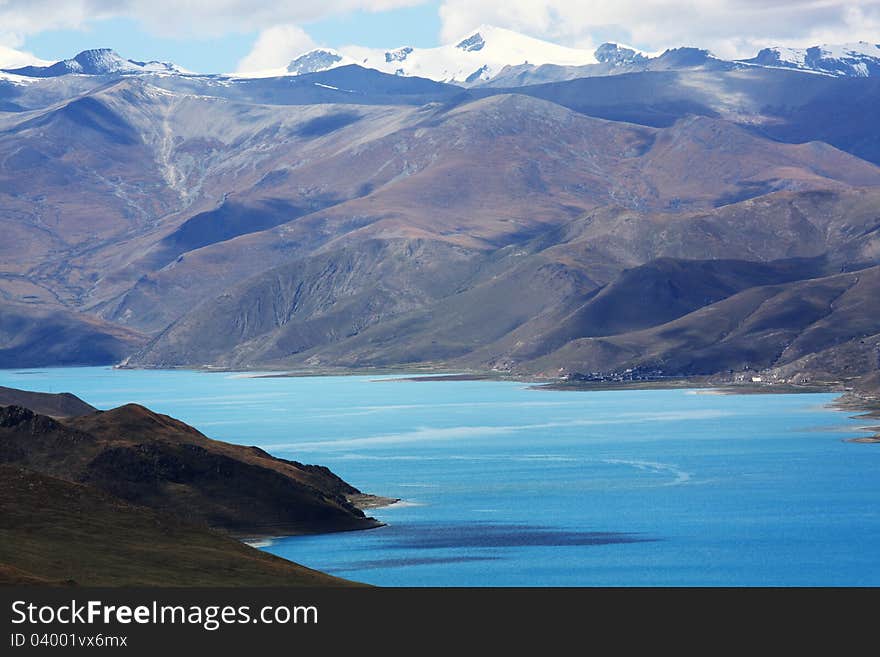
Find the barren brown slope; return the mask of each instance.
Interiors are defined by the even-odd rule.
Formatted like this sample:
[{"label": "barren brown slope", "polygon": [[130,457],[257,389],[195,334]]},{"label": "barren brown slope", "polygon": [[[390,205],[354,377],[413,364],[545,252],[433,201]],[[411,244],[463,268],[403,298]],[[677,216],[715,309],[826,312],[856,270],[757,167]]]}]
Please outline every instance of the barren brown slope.
[{"label": "barren brown slope", "polygon": [[[349,248],[370,239],[439,239],[465,248],[487,252],[508,244],[522,242],[553,226],[563,226],[578,214],[601,205],[677,210],[687,207],[709,207],[726,200],[788,186],[850,189],[849,185],[880,181],[880,169],[840,152],[778,144],[733,127],[721,129],[715,124],[688,120],[664,132],[584,117],[544,101],[518,96],[500,96],[426,116],[413,125],[339,153],[328,160],[344,181],[351,162],[373,163],[373,171],[395,171],[395,177],[363,196],[270,229],[242,236],[186,253],[181,260],[145,277],[117,300],[101,309],[103,316],[135,326],[143,322],[154,328],[173,321],[205,297],[220,294],[264,268],[275,267],[328,249]],[[736,147],[714,148],[717,131]],[[745,188],[739,182],[757,177],[767,183]],[[724,177],[707,181],[707,171],[721,171]],[[321,168],[311,161],[295,174]],[[677,176],[684,182],[674,186],[667,181]],[[295,178],[282,178],[284,186]]]},{"label": "barren brown slope", "polygon": [[414,364],[442,365],[447,367],[487,369],[486,364],[474,357],[484,346],[506,338],[521,327],[563,308],[579,303],[595,291],[595,283],[577,269],[547,260],[538,255],[506,270],[496,276],[490,266],[465,287],[422,310],[401,315],[339,341],[322,345],[304,353],[291,355],[283,364],[316,367],[338,364],[354,368],[366,366],[388,367],[403,363]]},{"label": "barren brown slope", "polygon": [[[491,367],[535,358],[561,346],[567,340],[608,333],[607,322],[637,313],[640,324],[624,322],[612,332],[656,325],[751,286],[814,277],[838,270],[844,263],[877,262],[877,204],[880,192],[782,192],[705,212],[661,215],[601,209],[567,224],[537,233],[532,239],[488,252],[462,250],[459,254],[418,241],[365,242],[359,249],[332,251],[239,283],[225,294],[198,305],[130,361],[134,364],[157,366],[214,362],[229,366],[385,366],[403,363],[442,362],[457,367]],[[617,280],[624,270],[663,257],[682,259],[682,254],[699,254],[702,260],[740,258],[738,275],[723,263],[669,270],[665,286],[674,277],[681,292],[678,309],[639,304],[629,296],[643,294],[637,281]],[[593,295],[605,285],[608,291],[593,301]],[[610,297],[617,301],[600,311]],[[576,314],[582,307],[587,314],[579,319]],[[707,270],[716,280],[703,280]],[[311,270],[317,277],[303,278]]]},{"label": "barren brown slope", "polygon": [[10,465],[0,465],[0,585],[154,586],[336,586],[352,584],[265,553],[202,526],[191,525],[164,513],[127,503],[87,485],[74,483]]},{"label": "barren brown slope", "polygon": [[[0,194],[6,193],[2,218],[16,242],[0,244],[4,270],[28,276],[33,282],[46,284],[63,302],[85,307],[113,294],[118,286],[129,286],[152,267],[160,267],[178,256],[174,244],[159,244],[194,216],[222,207],[228,198],[234,207],[236,192],[257,188],[254,199],[282,202],[271,226],[357,194],[364,182],[321,180],[320,174],[284,186],[280,197],[273,186],[289,171],[310,160],[319,160],[356,140],[347,126],[358,123],[357,136],[383,134],[414,110],[405,108],[311,106],[289,107],[255,105],[190,94],[168,92],[139,79],[123,79],[92,90],[85,95],[36,111],[0,118],[0,150],[5,164],[0,169]],[[151,254],[143,266],[138,263],[153,246],[165,254]],[[245,233],[259,228],[245,225],[238,229]]]},{"label": "barren brown slope", "polygon": [[328,498],[340,504],[338,498],[361,493],[322,466],[308,465],[275,457],[257,447],[249,447],[210,439],[196,429],[172,417],[156,413],[140,405],[129,404],[109,411],[79,415],[68,422],[69,426],[102,439],[108,444],[134,444],[152,441],[163,442],[174,445],[184,442],[200,446],[210,453],[224,456],[246,464],[268,469],[278,473],[289,479],[316,489]]},{"label": "barren brown slope", "polygon": [[[723,118],[775,139],[791,143],[822,141],[880,165],[880,144],[872,111],[880,98],[880,84],[876,78],[838,78],[779,69],[747,67],[730,70],[694,70],[660,71],[576,79],[564,82],[527,86],[516,91],[552,101],[592,116],[653,126],[668,126],[689,115]],[[480,89],[466,92],[471,97],[495,91]]]},{"label": "barren brown slope", "polygon": [[470,361],[487,363],[494,368],[510,368],[521,362],[534,360],[580,338],[618,335],[661,325],[750,288],[823,276],[832,271],[825,257],[805,259],[789,259],[766,262],[721,259],[715,260],[689,260],[661,258],[631,269],[625,270],[610,283],[578,303],[556,305],[543,315],[535,317],[498,341],[482,345],[467,357]]},{"label": "barren brown slope", "polygon": [[877,185],[877,170],[875,166],[822,142],[789,145],[758,138],[744,128],[726,121],[702,117],[689,117],[660,132],[653,147],[640,161],[640,170],[658,192],[660,204],[653,205],[651,209],[686,208],[710,205],[719,206],[781,190],[827,189],[832,190]]},{"label": "barren brown slope", "polygon": [[[13,239],[0,241],[0,260],[2,273],[24,276],[32,283],[51,291],[53,298],[73,307],[101,275],[94,270],[84,270],[73,262],[74,256],[95,251],[108,244],[123,240],[178,207],[177,194],[169,188],[157,164],[155,155],[129,117],[121,113],[107,101],[108,93],[99,90],[42,111],[4,117],[0,140],[0,201],[4,210],[0,214],[0,228]],[[17,290],[0,279],[0,287],[17,301]]]},{"label": "barren brown slope", "polygon": [[[618,263],[618,269],[639,265],[659,257],[687,259],[732,259],[765,261],[826,255],[838,266],[857,266],[877,262],[880,251],[880,219],[877,214],[880,189],[852,189],[844,191],[790,191],[768,194],[711,210],[682,213],[643,213],[614,208],[601,208],[571,222],[545,238],[543,245],[547,253],[558,259],[601,272],[602,263]],[[599,276],[607,282],[611,278]]]},{"label": "barren brown slope", "polygon": [[[664,256],[707,259],[719,257],[758,261],[827,255],[845,268],[876,263],[877,233],[866,210],[871,202],[851,202],[857,216],[840,218],[843,197],[871,196],[880,184],[878,167],[821,144],[783,145],[716,118],[685,117],[662,129],[592,118],[549,101],[518,94],[421,106],[291,106],[261,105],[160,88],[143,80],[122,80],[52,108],[1,119],[0,156],[34,155],[23,167],[39,168],[48,147],[65,154],[34,175],[39,193],[11,188],[16,169],[8,168],[9,220],[20,248],[10,249],[7,276],[0,276],[0,292],[16,303],[28,297],[36,308],[53,299],[158,338],[131,363],[161,365],[410,362],[462,357],[482,346],[533,340],[625,269]],[[100,210],[103,196],[112,199],[107,214],[92,225],[81,213],[64,211],[68,201]],[[86,178],[77,197],[65,195],[80,165]],[[40,352],[38,339],[15,344],[16,353]],[[409,250],[422,253],[416,263],[392,255]],[[830,196],[833,201],[810,201],[805,190]]]},{"label": "barren brown slope", "polygon": [[[360,244],[321,253],[268,271],[231,288],[227,293],[200,304],[198,312],[190,313],[174,323],[157,338],[155,348],[150,347],[127,361],[161,366],[184,362],[221,363],[227,366],[244,367],[280,359],[352,336],[398,315],[427,307],[467,281],[481,265],[482,255],[439,240],[366,240]],[[203,336],[197,346],[191,341],[195,334]]]},{"label": "barren brown slope", "polygon": [[[593,120],[548,103],[521,97],[499,97],[447,112],[432,107],[412,116],[410,124],[386,135],[370,132],[368,120],[349,127],[350,147],[327,151],[323,159],[317,154],[294,168],[274,174],[266,186],[238,196],[238,200],[287,194],[293,185],[361,191],[358,197],[272,228],[185,253],[181,260],[143,278],[132,290],[99,311],[106,318],[137,326],[160,298],[163,302],[165,323],[170,323],[203,297],[222,291],[245,278],[323,250],[350,248],[372,238],[442,240],[463,248],[481,250],[519,239],[549,223],[564,222],[608,199],[606,174],[644,149],[649,129]],[[161,324],[150,316],[149,327]]]},{"label": "barren brown slope", "polygon": [[822,367],[837,378],[873,372],[878,366],[875,337],[880,331],[880,266],[866,270],[787,284],[752,288],[668,323],[645,330],[608,337],[577,339],[544,357],[519,365],[523,370],[536,371],[564,370],[583,373],[620,371],[626,368],[636,368],[662,375],[691,375],[779,369],[825,352],[832,360],[846,355],[843,345],[861,344],[855,356],[859,364],[854,368],[842,358],[838,364],[827,362]]}]

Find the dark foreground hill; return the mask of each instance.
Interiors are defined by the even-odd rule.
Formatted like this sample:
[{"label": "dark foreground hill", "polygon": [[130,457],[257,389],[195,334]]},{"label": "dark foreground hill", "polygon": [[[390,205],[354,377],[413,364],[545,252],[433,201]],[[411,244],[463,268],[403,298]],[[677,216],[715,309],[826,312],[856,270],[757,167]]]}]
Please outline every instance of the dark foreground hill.
[{"label": "dark foreground hill", "polygon": [[338,586],[350,583],[272,556],[212,530],[185,522],[170,515],[130,504],[87,485],[74,483],[14,466],[0,464],[0,585],[169,586]]},{"label": "dark foreground hill", "polygon": [[0,407],[0,461],[77,483],[86,483],[127,502],[171,513],[189,521],[240,534],[294,534],[363,529],[378,526],[378,522],[367,517],[346,498],[361,493],[324,468],[278,459],[254,447],[244,447],[212,440],[182,422],[133,404],[60,422],[18,406]]},{"label": "dark foreground hill", "polygon": [[0,583],[74,583],[88,585],[330,585],[344,582],[257,551],[228,536],[286,535],[368,529],[381,525],[354,505],[354,501],[367,505],[385,501],[362,493],[325,468],[276,458],[261,450],[212,440],[182,422],[132,404],[105,412],[97,411],[71,395],[44,395],[2,388],[0,398],[78,416],[59,420],[18,405],[0,406]]},{"label": "dark foreground hill", "polygon": [[57,394],[26,391],[0,386],[0,406],[22,406],[31,410],[36,413],[53,417],[72,417],[95,412],[97,409],[71,393],[61,393]]}]

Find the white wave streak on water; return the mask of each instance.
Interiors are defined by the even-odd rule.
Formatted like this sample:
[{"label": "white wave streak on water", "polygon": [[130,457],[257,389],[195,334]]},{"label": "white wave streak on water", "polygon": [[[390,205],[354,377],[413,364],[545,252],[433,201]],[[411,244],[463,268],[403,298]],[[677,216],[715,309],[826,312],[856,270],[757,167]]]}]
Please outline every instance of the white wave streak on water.
[{"label": "white wave streak on water", "polygon": [[400,404],[356,406],[355,409],[361,409],[378,411],[391,410],[424,409],[467,408],[502,407],[547,407],[570,406],[584,406],[584,402],[576,401],[487,401],[485,402],[460,402],[438,403]]},{"label": "white wave streak on water", "polygon": [[431,461],[451,461],[494,462],[502,461],[523,462],[579,462],[585,459],[559,455],[522,455],[500,454],[464,454],[420,455],[400,455],[351,453],[329,455],[324,458],[339,461],[351,460],[356,461],[416,461],[420,462]]},{"label": "white wave streak on water", "polygon": [[387,412],[432,409],[441,410],[457,408],[464,409],[470,408],[539,407],[584,406],[583,402],[558,401],[541,401],[537,402],[464,402],[433,404],[429,403],[421,404],[394,404],[382,405],[354,406],[345,411],[333,412],[304,416],[305,419],[325,419],[369,415]]},{"label": "white wave streak on water", "polygon": [[359,438],[270,445],[275,449],[306,449],[315,450],[332,449],[347,449],[359,447],[439,441],[507,434],[520,429],[520,427],[497,426],[461,426],[463,427],[441,428],[422,427],[412,431]]},{"label": "white wave streak on water", "polygon": [[577,458],[552,454],[530,454],[526,455],[505,457],[509,460],[519,462],[574,462],[584,460]]},{"label": "white wave streak on water", "polygon": [[[215,420],[213,421],[200,421],[197,423],[200,428],[220,426],[239,425],[246,423],[242,420]],[[271,422],[271,420],[264,420],[262,423],[266,424]]]},{"label": "white wave streak on water", "polygon": [[442,428],[432,427],[421,427],[410,431],[357,438],[267,445],[266,449],[294,449],[319,451],[420,443],[432,441],[452,441],[467,438],[481,438],[511,434],[519,432],[545,429],[628,424],[643,422],[681,421],[719,418],[731,415],[731,413],[713,410],[700,410],[698,411],[677,411],[654,413],[635,413],[619,414],[613,418],[601,419],[559,421],[522,425],[480,426],[463,426]]},{"label": "white wave streak on water", "polygon": [[[441,457],[414,455],[375,455],[352,453],[348,453],[341,455],[334,455],[332,458],[339,461],[348,460],[383,461],[428,461],[439,460]],[[272,448],[277,448],[278,446],[273,445]]]},{"label": "white wave streak on water", "polygon": [[402,508],[420,507],[426,505],[423,503],[406,500],[400,500],[383,507],[379,507],[383,510]]},{"label": "white wave streak on water", "polygon": [[[223,376],[223,378],[228,380],[260,378],[278,374],[274,372],[265,372],[255,371],[253,372],[246,372],[230,374]],[[208,372],[208,374],[213,374],[215,373]]]},{"label": "white wave streak on water", "polygon": [[[179,397],[149,397],[148,401],[152,404],[169,404],[198,403],[202,405],[228,405],[237,407],[262,402],[276,402],[289,396],[285,393],[276,393],[268,392],[266,393],[238,394],[221,395],[208,393],[201,396]],[[144,391],[135,391],[140,394]],[[114,394],[118,392],[114,390]]]},{"label": "white wave streak on water", "polygon": [[692,475],[676,466],[671,464],[646,461],[617,459],[603,459],[601,463],[630,466],[640,470],[648,472],[652,474],[667,474],[673,476],[673,480],[663,485],[669,486],[685,484],[691,480]]}]

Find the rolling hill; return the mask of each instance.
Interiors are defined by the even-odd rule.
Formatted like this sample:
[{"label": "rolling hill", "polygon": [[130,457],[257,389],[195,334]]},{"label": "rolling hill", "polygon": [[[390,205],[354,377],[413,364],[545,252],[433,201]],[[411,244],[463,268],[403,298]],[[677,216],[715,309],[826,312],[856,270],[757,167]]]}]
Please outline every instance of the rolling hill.
[{"label": "rolling hill", "polygon": [[70,481],[87,484],[127,502],[171,514],[190,523],[200,524],[242,535],[293,534],[373,528],[380,523],[367,517],[347,499],[362,494],[325,469],[275,458],[256,448],[243,447],[211,440],[186,424],[133,404],[104,412],[99,411],[57,421],[20,406],[0,407],[0,462]]},{"label": "rolling hill", "polygon": [[133,404],[101,412],[72,395],[37,393],[0,387],[0,577],[0,584],[120,586],[335,586],[353,584],[269,555],[232,538],[370,529],[381,525],[354,506],[389,501],[362,493],[324,467],[275,458],[260,449],[214,441],[184,423]]},{"label": "rolling hill", "polygon": [[784,284],[753,287],[676,319],[644,329],[600,337],[585,337],[574,340],[531,364],[538,369],[554,367],[577,373],[611,372],[634,368],[668,376],[763,371],[800,383],[815,380],[847,380],[874,373],[880,364],[880,322],[877,307],[880,267]]},{"label": "rolling hill", "polygon": [[54,418],[73,417],[95,412],[97,409],[74,395],[70,393],[42,393],[22,390],[0,386],[0,406],[19,406],[24,407],[36,413]]}]

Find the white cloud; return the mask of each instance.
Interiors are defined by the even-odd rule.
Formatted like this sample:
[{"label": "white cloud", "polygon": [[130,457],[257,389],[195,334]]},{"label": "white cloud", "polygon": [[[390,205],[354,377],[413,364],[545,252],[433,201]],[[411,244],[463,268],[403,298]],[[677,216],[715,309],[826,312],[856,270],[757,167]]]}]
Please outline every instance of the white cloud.
[{"label": "white cloud", "polygon": [[396,8],[421,4],[428,0],[63,0],[0,0],[0,43],[11,46],[20,45],[25,36],[50,29],[81,28],[89,21],[117,17],[125,17],[137,20],[149,31],[162,36],[218,36],[229,33],[265,30],[276,26],[301,23],[358,10],[378,12]]},{"label": "white cloud", "polygon": [[[801,46],[862,40],[880,42],[880,0],[447,0],[443,0],[440,9],[444,42],[452,41],[482,23],[490,23],[570,46],[589,47],[607,40],[621,41],[651,52],[685,44],[706,47],[722,57],[747,56],[770,44]],[[82,28],[95,20],[117,17],[132,18],[157,35],[182,37],[215,37],[230,33],[261,32],[257,45],[241,64],[248,67],[271,61],[279,64],[291,52],[284,37],[302,39],[291,26],[360,10],[377,12],[425,3],[430,0],[64,0],[0,0],[0,45],[20,47],[26,36],[51,29]],[[401,26],[401,40],[405,40],[406,26]]]},{"label": "white cloud", "polygon": [[287,66],[293,58],[312,48],[316,45],[309,35],[301,28],[295,25],[278,25],[262,31],[249,54],[239,62],[237,70],[242,73],[263,71]]},{"label": "white cloud", "polygon": [[5,46],[0,45],[0,68],[17,68],[32,65],[47,65],[51,63],[41,59],[30,53],[13,49]]},{"label": "white cloud", "polygon": [[592,0],[588,2],[574,2],[570,0],[444,0],[440,10],[444,41],[452,41],[478,25],[489,23],[572,46],[585,47],[594,46],[606,40],[619,41],[650,51],[685,45],[705,47],[724,57],[751,56],[761,47],[774,44],[803,46],[864,40],[874,43],[880,41],[880,0],[685,0]]}]

